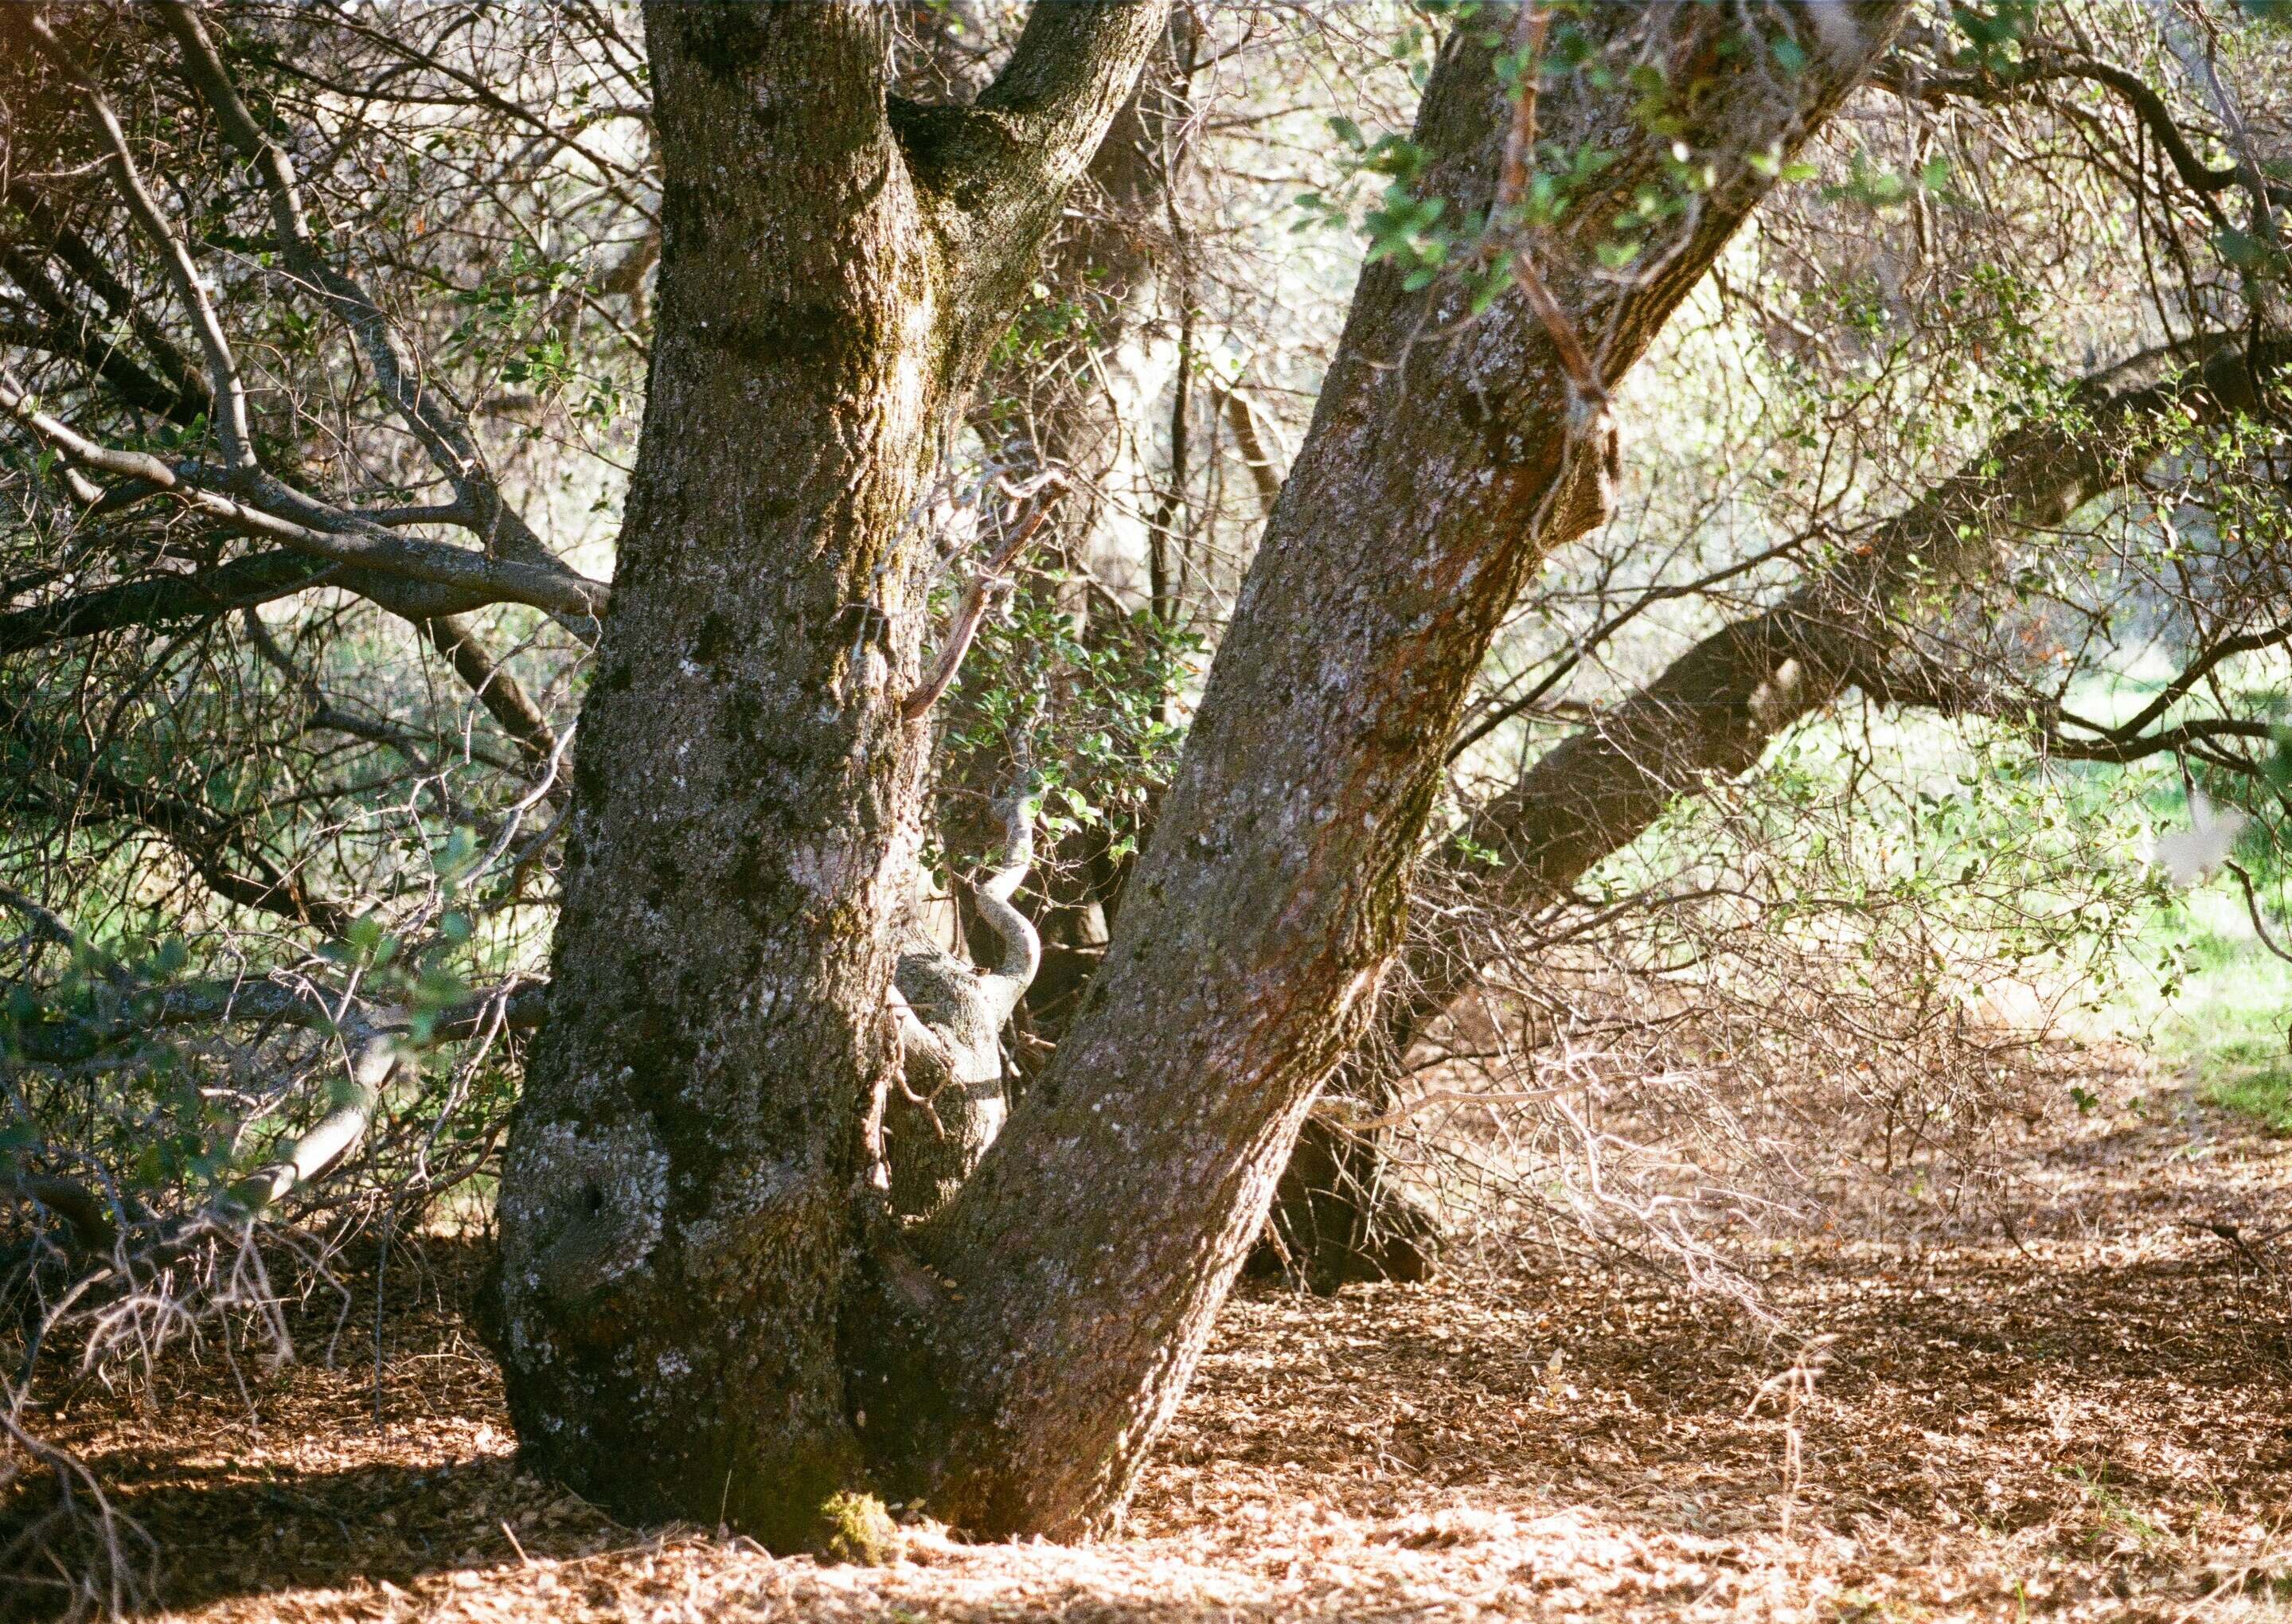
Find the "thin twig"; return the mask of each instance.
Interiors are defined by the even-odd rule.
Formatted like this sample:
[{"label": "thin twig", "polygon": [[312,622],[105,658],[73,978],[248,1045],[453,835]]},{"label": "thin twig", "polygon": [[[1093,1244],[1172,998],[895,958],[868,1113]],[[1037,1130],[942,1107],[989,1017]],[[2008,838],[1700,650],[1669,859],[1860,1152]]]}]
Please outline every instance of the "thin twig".
[{"label": "thin twig", "polygon": [[1515,22],[1513,39],[1518,67],[1518,93],[1503,158],[1492,221],[1511,221],[1516,232],[1511,256],[1513,274],[1529,304],[1550,336],[1570,392],[1570,440],[1590,446],[1594,455],[1600,513],[1613,513],[1620,476],[1620,440],[1607,388],[1571,319],[1557,301],[1537,268],[1520,213],[1526,195],[1536,140],[1538,78],[1550,13],[1541,0],[1527,0]]},{"label": "thin twig", "polygon": [[1033,511],[1010,531],[968,584],[958,604],[947,641],[924,682],[907,697],[900,707],[903,719],[912,722],[924,717],[950,685],[979,628],[991,596],[1009,585],[1003,575],[1069,489],[1064,474],[1051,469],[1023,488],[1005,491],[1013,497],[1040,497]]}]

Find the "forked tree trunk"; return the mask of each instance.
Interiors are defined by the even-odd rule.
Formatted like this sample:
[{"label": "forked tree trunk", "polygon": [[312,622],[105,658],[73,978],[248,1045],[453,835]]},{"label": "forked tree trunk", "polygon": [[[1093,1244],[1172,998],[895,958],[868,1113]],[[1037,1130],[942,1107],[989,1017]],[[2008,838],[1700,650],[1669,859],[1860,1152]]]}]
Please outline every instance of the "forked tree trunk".
[{"label": "forked tree trunk", "polygon": [[[1588,465],[1569,456],[1570,405],[1554,338],[1515,294],[1467,320],[1466,293],[1451,284],[1410,293],[1395,266],[1366,272],[1309,435],[1271,521],[1102,972],[1055,1060],[954,1202],[912,1238],[930,1273],[877,1254],[868,1296],[847,1303],[847,1357],[865,1443],[888,1488],[976,1532],[1084,1532],[1118,1507],[1191,1370],[1314,1094],[1368,1019],[1378,976],[1400,941],[1403,890],[1464,698],[1497,622],[1562,522],[1537,522],[1546,500],[1583,502],[1594,484]],[[1791,150],[1866,71],[1901,20],[1900,4],[1776,7],[1752,14],[1795,33],[1788,51],[1745,34],[1736,8],[1593,7],[1586,26],[1603,34],[1644,28],[1682,122],[1655,135],[1633,115],[1637,92],[1574,78],[1545,93],[1545,130],[1557,150],[1586,142],[1617,156],[1538,252],[1575,330],[1601,337],[1610,378],[1631,364],[1764,190],[1773,155]],[[1511,113],[1483,25],[1465,23],[1448,43],[1427,87],[1416,139],[1433,158],[1424,184],[1466,218],[1490,203]],[[1667,184],[1675,138],[1713,161],[1684,241],[1645,279],[1625,285],[1596,274],[1595,247],[1636,186]]]},{"label": "forked tree trunk", "polygon": [[860,1211],[862,1120],[896,1054],[886,995],[896,944],[890,928],[915,858],[924,725],[900,719],[925,617],[911,565],[915,511],[949,413],[1009,308],[1060,201],[1130,85],[1166,4],[1037,7],[1005,73],[972,109],[887,107],[888,12],[864,0],[769,5],[660,4],[647,17],[665,190],[659,303],[645,423],[593,687],[583,714],[567,878],[546,1027],[536,1046],[504,1169],[495,1316],[514,1423],[536,1464],[626,1515],[727,1521],[786,1547],[830,1542],[827,1507],[863,1477],[835,1335]]},{"label": "forked tree trunk", "polygon": [[[862,1172],[862,1122],[892,1064],[891,933],[915,836],[920,730],[897,720],[921,622],[903,548],[928,454],[1071,181],[1161,24],[1159,5],[1037,6],[1008,68],[973,109],[885,109],[883,13],[864,3],[707,8],[661,2],[650,15],[666,184],[660,312],[643,445],[579,755],[575,830],[550,1003],[504,1172],[496,1319],[512,1415],[537,1463],[629,1515],[722,1518],[783,1546],[833,1544],[833,1507],[864,1475],[976,1531],[1077,1531],[1117,1507],[1189,1375],[1314,1091],[1368,1016],[1449,732],[1493,627],[1553,535],[1548,506],[1590,492],[1553,334],[1513,295],[1469,321],[1461,288],[1410,293],[1390,265],[1367,273],[1307,448],[1273,518],[1110,958],[1056,1063],[951,1205],[902,1242]],[[1870,65],[1902,8],[1874,0],[1755,13],[1794,36],[1778,53],[1731,8],[1594,7],[1590,21],[1662,67],[1675,123],[1650,131],[1639,91],[1579,76],[1546,97],[1551,139],[1616,155],[1540,255],[1578,332],[1602,335],[1610,377],[1630,364],[1763,191],[1767,174]],[[1489,203],[1511,114],[1488,35],[1468,25],[1445,47],[1419,123],[1433,188],[1467,215]],[[1683,242],[1629,285],[1589,271],[1620,199],[1670,181],[1675,140],[1711,158]]]}]

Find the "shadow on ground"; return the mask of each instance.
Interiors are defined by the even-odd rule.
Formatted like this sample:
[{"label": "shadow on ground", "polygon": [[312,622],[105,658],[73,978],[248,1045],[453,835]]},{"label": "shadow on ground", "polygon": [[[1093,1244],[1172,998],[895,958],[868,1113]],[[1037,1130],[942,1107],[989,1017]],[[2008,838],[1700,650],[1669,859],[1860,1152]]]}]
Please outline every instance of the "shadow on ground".
[{"label": "shadow on ground", "polygon": [[[910,1620],[1645,1616],[2180,1618],[2265,1608],[2292,1567],[2292,1395],[2287,1255],[2263,1222],[2292,1191],[2285,1145],[2211,1123],[2197,1154],[2167,1125],[2028,1146],[2015,1223],[1893,1196],[1867,1226],[1773,1250],[1765,1285],[1790,1334],[1765,1334],[1706,1301],[1630,1275],[1496,1258],[1429,1287],[1372,1287],[1320,1300],[1255,1285],[1236,1297],[1120,1536],[1085,1547],[964,1546],[921,1526],[897,1565],[831,1570],[691,1530],[629,1531],[516,1467],[494,1372],[457,1310],[477,1262],[470,1248],[432,1245],[418,1275],[399,1271],[379,1360],[321,1361],[338,1310],[312,1314],[303,1361],[240,1388],[222,1360],[178,1366],[143,1400],[91,1387],[43,1425],[89,1462],[165,1551],[165,1606],[199,1620],[674,1618]],[[354,1324],[373,1324],[369,1283],[353,1279]]]}]

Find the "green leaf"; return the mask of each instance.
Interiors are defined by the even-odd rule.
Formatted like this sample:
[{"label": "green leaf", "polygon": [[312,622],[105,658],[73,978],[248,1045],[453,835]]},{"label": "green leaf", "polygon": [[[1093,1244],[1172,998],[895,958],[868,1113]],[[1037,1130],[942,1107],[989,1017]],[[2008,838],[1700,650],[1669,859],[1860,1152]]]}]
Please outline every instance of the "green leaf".
[{"label": "green leaf", "polygon": [[2216,250],[2226,263],[2240,270],[2257,272],[2267,267],[2272,256],[2269,246],[2256,236],[2235,228],[2225,228],[2215,234],[2212,240]]}]

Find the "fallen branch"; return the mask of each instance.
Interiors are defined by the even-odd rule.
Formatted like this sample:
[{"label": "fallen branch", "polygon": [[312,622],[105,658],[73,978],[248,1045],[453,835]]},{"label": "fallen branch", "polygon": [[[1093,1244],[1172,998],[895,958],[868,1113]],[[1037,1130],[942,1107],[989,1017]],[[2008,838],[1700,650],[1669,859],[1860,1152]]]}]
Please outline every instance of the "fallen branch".
[{"label": "fallen branch", "polygon": [[295,1141],[284,1155],[234,1184],[217,1204],[224,1212],[245,1219],[260,1216],[296,1190],[311,1183],[343,1161],[364,1138],[380,1105],[383,1088],[409,1059],[397,1033],[371,1030],[349,1056],[349,1095]]}]

